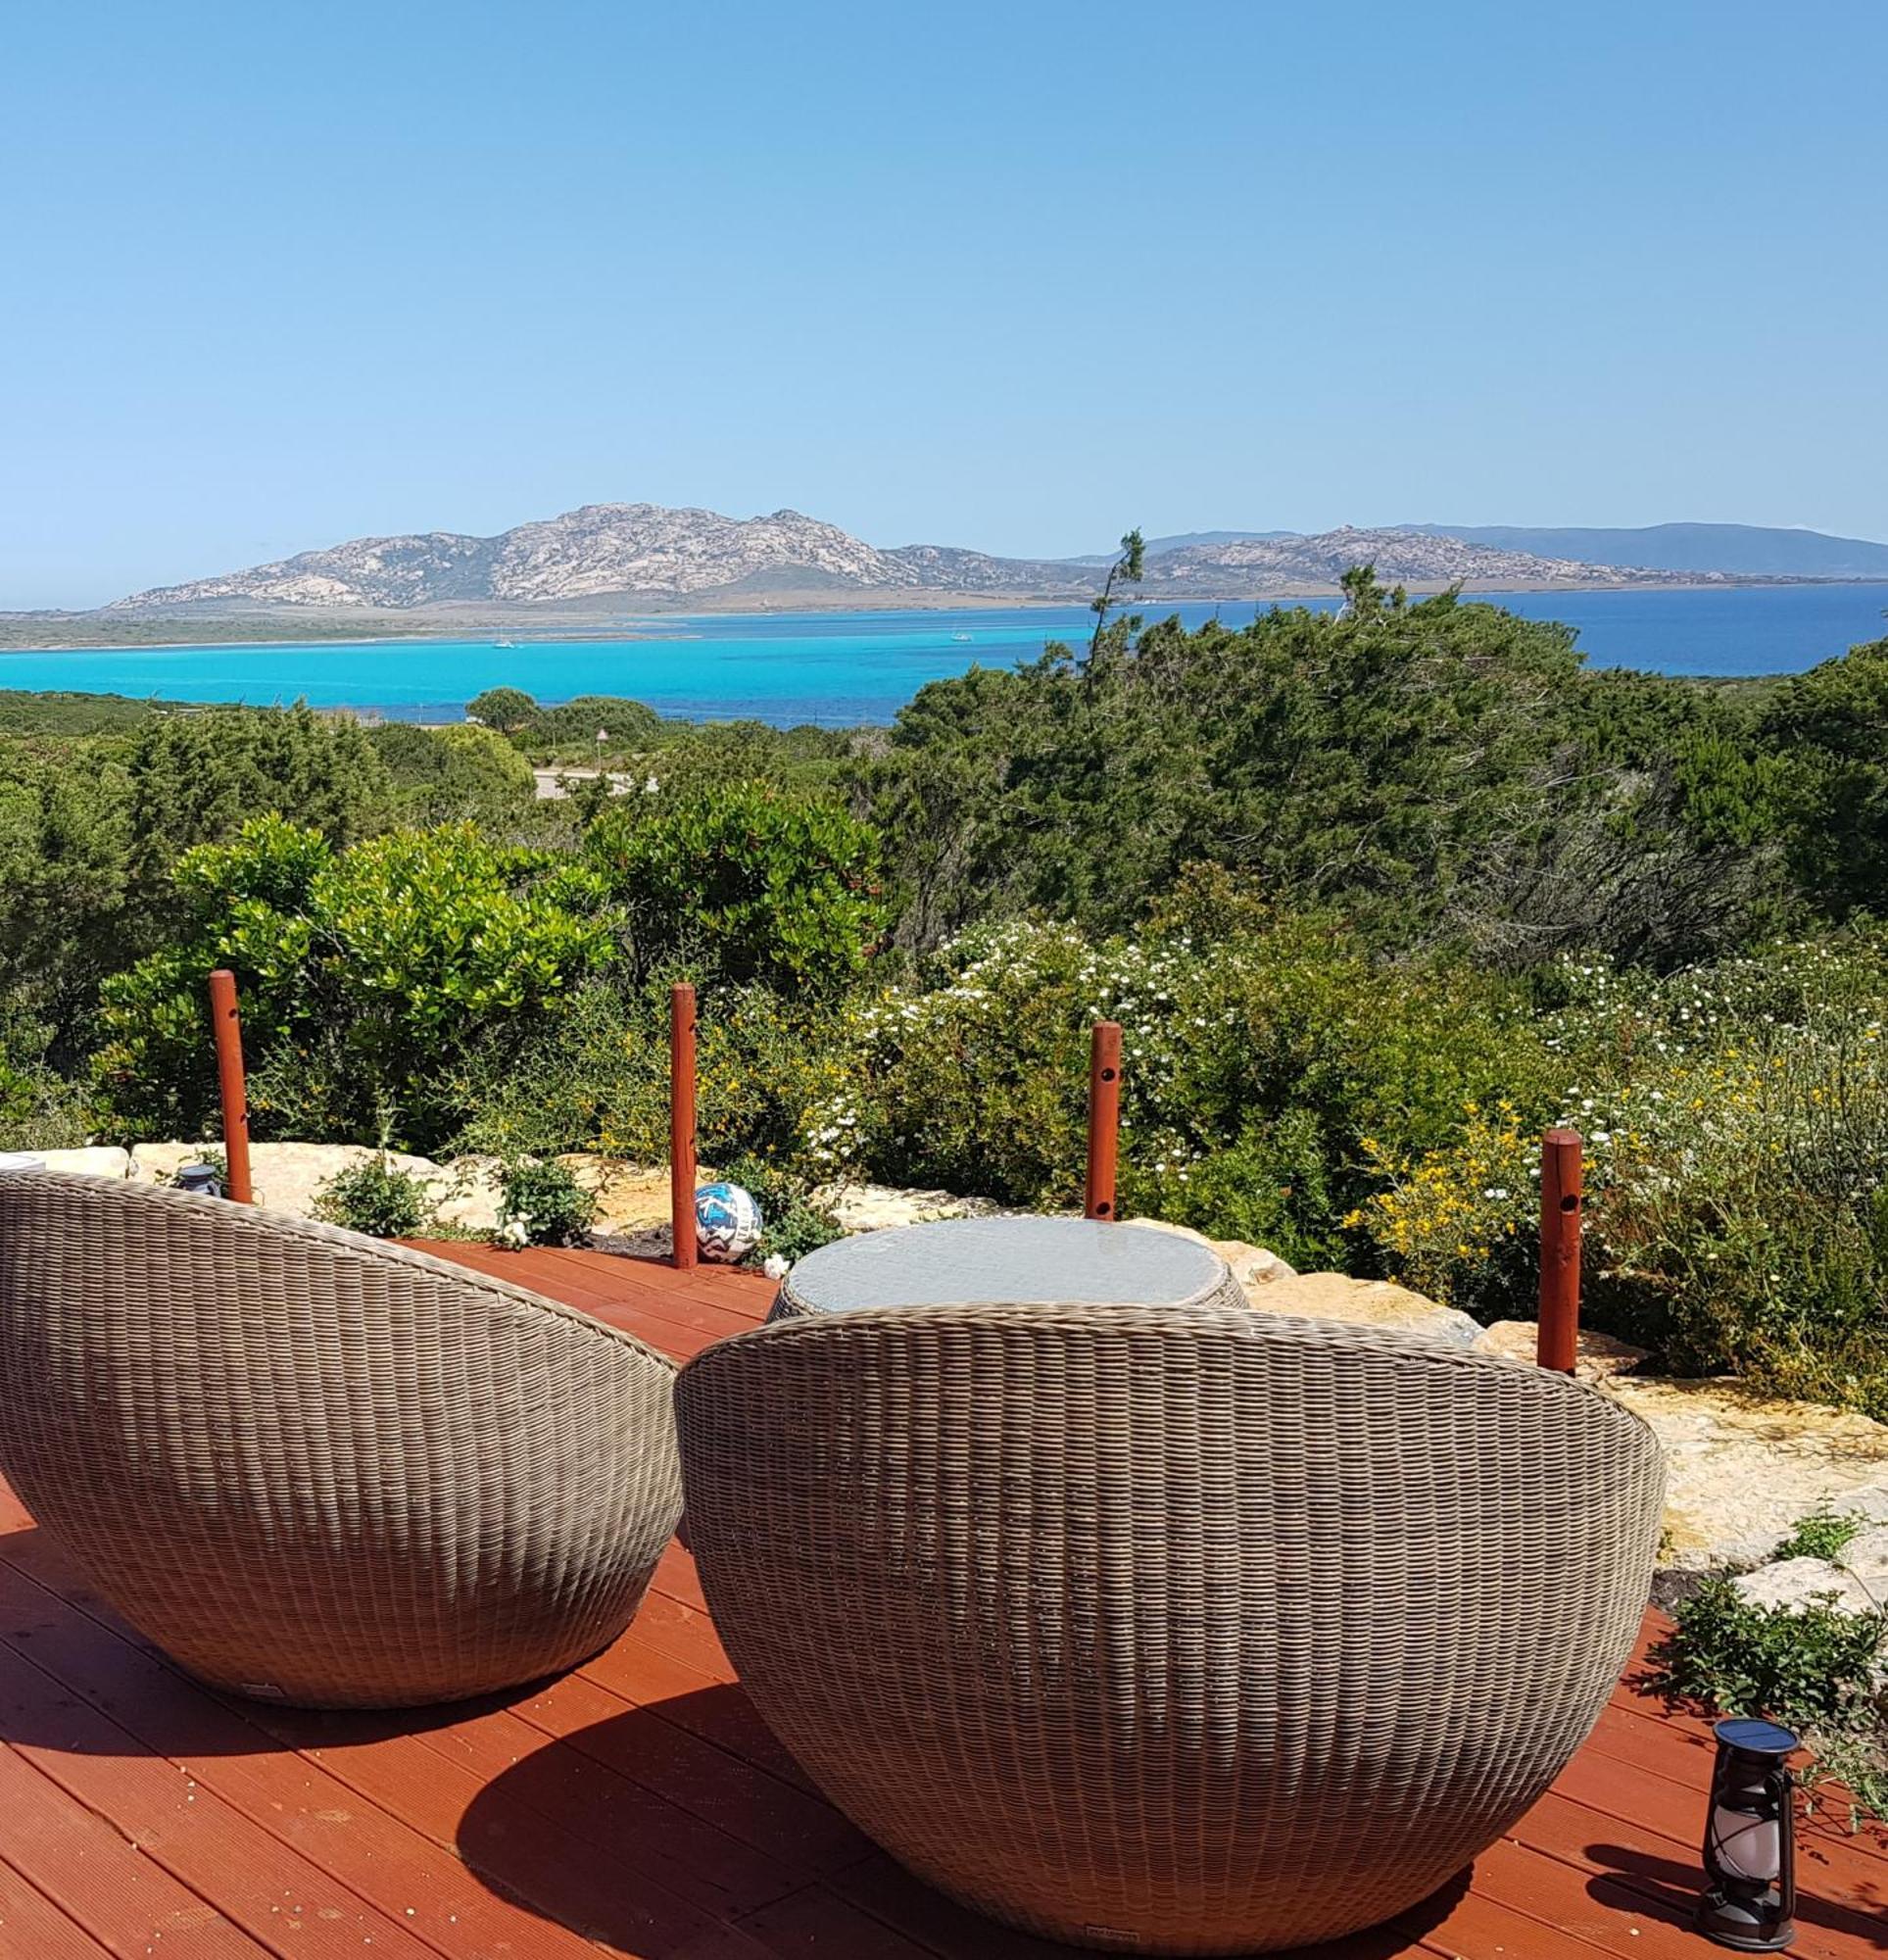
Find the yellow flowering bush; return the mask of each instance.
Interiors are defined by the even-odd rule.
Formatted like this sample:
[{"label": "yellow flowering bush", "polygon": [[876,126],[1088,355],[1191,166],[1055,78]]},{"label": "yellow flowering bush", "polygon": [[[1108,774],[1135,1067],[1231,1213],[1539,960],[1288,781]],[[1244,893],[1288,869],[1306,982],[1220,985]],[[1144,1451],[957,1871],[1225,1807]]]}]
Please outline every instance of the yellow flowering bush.
[{"label": "yellow flowering bush", "polygon": [[1359,1140],[1364,1161],[1383,1186],[1344,1218],[1345,1229],[1361,1238],[1392,1275],[1439,1301],[1489,1314],[1519,1310],[1527,1263],[1533,1257],[1539,1171],[1537,1132],[1524,1125],[1514,1102],[1504,1097],[1490,1108],[1467,1102],[1459,1139],[1447,1146],[1409,1155],[1371,1136]]}]

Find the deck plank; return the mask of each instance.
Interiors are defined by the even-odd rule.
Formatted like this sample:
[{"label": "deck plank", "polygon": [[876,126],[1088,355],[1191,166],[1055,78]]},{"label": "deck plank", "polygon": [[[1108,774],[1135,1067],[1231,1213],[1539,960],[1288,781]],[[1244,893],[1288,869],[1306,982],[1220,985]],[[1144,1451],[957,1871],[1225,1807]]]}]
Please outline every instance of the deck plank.
[{"label": "deck plank", "polygon": [[[671,1546],[631,1630],[565,1678],[459,1709],[352,1716],[261,1707],[204,1690],[116,1619],[0,1486],[0,1960],[128,1960],[149,1950],[194,1960],[367,1952],[400,1960],[1049,1960],[1068,1949],[989,1924],[904,1873],[820,1798],[735,1684],[689,1553]],[[1707,1725],[1649,1698],[1629,1674],[1557,1788],[1438,1899],[1306,1960],[1690,1960],[1701,1949],[1688,1925],[1711,1748]],[[774,1289],[755,1275],[703,1266],[690,1273],[585,1250],[426,1242],[422,1249],[581,1308],[680,1359],[765,1317]],[[1802,1937],[1805,1960],[1852,1960],[1888,1952],[1888,1835],[1852,1838],[1818,1820],[1801,1834]]]},{"label": "deck plank", "polygon": [[0,1845],[10,1866],[82,1929],[100,1949],[121,1960],[143,1960],[155,1950],[178,1960],[243,1960],[265,1950],[198,1893],[184,1886],[7,1744],[0,1743]]},{"label": "deck plank", "polygon": [[111,1960],[112,1950],[101,1944],[41,1892],[5,1859],[0,1857],[0,1960]]}]

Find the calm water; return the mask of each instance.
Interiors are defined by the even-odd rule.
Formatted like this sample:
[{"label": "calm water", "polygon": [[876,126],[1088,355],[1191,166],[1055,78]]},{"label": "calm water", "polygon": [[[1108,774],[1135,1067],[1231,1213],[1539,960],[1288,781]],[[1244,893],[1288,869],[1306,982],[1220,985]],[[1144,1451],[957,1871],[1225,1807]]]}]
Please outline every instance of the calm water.
[{"label": "calm water", "polygon": [[[0,688],[116,693],[138,698],[372,707],[394,715],[450,717],[484,687],[513,683],[548,703],[590,692],[635,697],[669,714],[841,724],[888,720],[922,685],[977,664],[1004,666],[1039,653],[1046,639],[1083,637],[1091,621],[1080,608],[945,612],[886,612],[749,617],[668,617],[624,625],[648,638],[607,642],[454,642],[201,647],[0,654]],[[1883,633],[1888,583],[1847,585],[1505,595],[1496,602],[1529,617],[1558,618],[1575,627],[1590,662],[1682,674],[1747,674],[1800,670]],[[1217,614],[1233,624],[1252,618],[1252,605],[1148,609],[1149,618],[1174,610],[1190,625]]]}]

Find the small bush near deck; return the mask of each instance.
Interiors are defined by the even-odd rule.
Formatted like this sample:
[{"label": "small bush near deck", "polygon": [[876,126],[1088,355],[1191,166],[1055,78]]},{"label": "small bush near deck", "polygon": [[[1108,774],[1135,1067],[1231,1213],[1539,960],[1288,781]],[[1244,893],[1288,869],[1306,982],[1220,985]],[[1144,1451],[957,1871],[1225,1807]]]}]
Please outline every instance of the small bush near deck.
[{"label": "small bush near deck", "polygon": [[[1818,1600],[1799,1609],[1760,1606],[1741,1597],[1733,1584],[1736,1568],[1714,1573],[1674,1612],[1674,1631],[1651,1652],[1651,1684],[1670,1698],[1696,1704],[1716,1715],[1761,1716],[1782,1723],[1802,1736],[1815,1757],[1808,1781],[1836,1780],[1854,1794],[1852,1823],[1866,1815],[1888,1820],[1888,1614],[1848,1612]],[[1775,1557],[1825,1556],[1836,1527],[1852,1523],[1819,1513],[1803,1521]]]},{"label": "small bush near deck", "polygon": [[577,1245],[586,1242],[597,1211],[593,1196],[581,1186],[566,1167],[553,1160],[520,1160],[507,1165],[502,1173],[499,1237],[503,1242],[519,1245]]},{"label": "small bush near deck", "polygon": [[1834,1511],[1823,1509],[1803,1517],[1773,1555],[1776,1560],[1801,1557],[1834,1560],[1864,1529],[1865,1521],[1859,1513]]},{"label": "small bush near deck", "polygon": [[315,1215],[321,1220],[377,1238],[411,1237],[424,1232],[432,1222],[431,1207],[425,1188],[417,1178],[390,1163],[384,1155],[375,1155],[338,1173],[319,1188],[315,1204]]}]

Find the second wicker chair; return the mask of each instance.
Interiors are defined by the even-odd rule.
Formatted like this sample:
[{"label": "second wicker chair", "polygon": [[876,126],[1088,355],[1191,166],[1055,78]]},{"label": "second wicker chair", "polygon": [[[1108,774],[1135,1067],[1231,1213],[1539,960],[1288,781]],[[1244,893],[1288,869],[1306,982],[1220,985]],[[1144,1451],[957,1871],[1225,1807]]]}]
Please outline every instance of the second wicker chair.
[{"label": "second wicker chair", "polygon": [[617,1635],[635,1610],[680,1513],[670,1362],[622,1333],[505,1283],[344,1232],[123,1182],[34,1173],[0,1176],[0,1466],[41,1525],[67,1544],[113,1607],[198,1676],[243,1693],[315,1706],[383,1706],[447,1700],[513,1685],[574,1665]]},{"label": "second wicker chair", "polygon": [[1355,1328],[1219,1309],[963,1306],[860,1311],[788,1322],[712,1347],[683,1369],[677,1396],[691,1538],[718,1630],[760,1712],[829,1796],[914,1873],[992,1916],[1060,1940],[1144,1952],[1225,1954],[1296,1947],[1373,1926],[1428,1898],[1534,1802],[1590,1730],[1630,1652],[1647,1596],[1664,1483],[1657,1444],[1637,1418],[1569,1379]]}]

